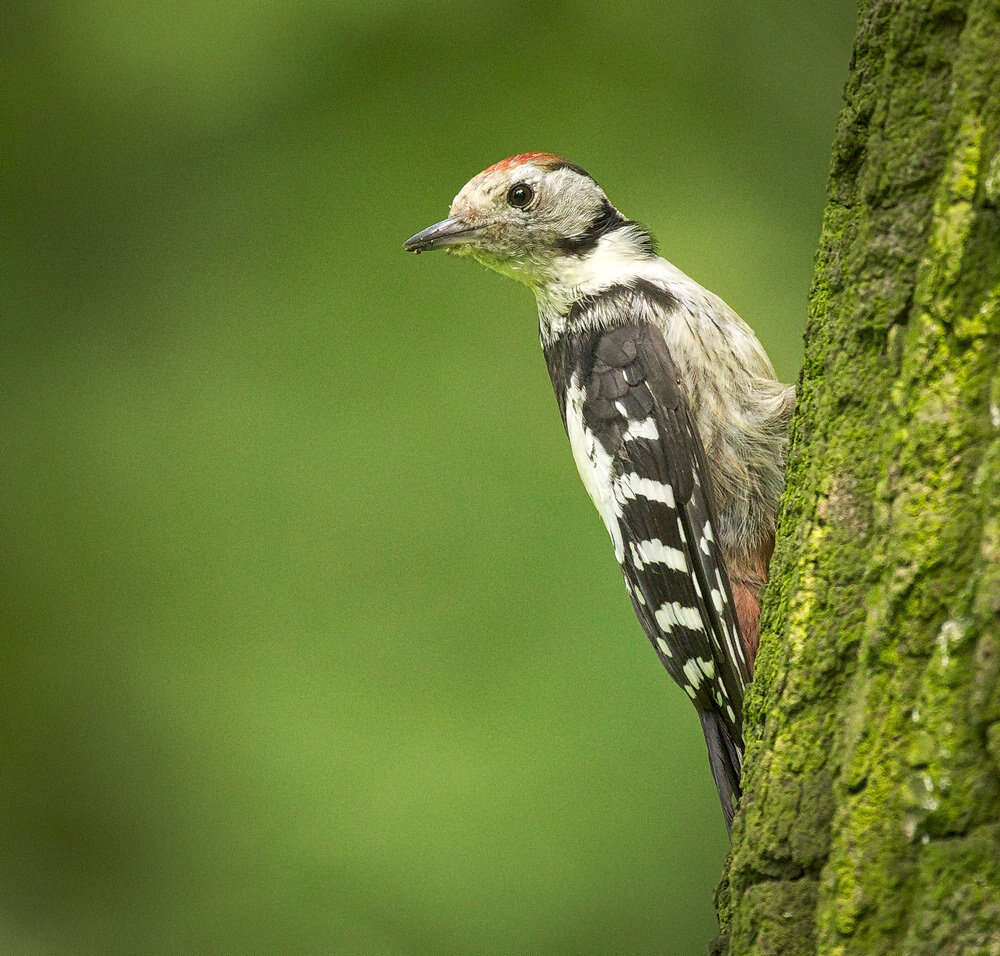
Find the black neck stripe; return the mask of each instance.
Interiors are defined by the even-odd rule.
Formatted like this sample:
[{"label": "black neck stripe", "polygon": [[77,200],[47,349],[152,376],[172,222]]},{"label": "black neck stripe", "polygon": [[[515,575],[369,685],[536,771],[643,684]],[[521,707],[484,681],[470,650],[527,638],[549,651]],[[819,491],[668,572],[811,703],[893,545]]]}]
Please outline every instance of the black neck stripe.
[{"label": "black neck stripe", "polygon": [[631,220],[626,219],[608,200],[604,199],[601,209],[584,232],[577,235],[561,239],[558,244],[560,251],[568,255],[584,256],[594,249],[602,236],[626,226],[634,226],[638,241],[643,250],[651,256],[656,254],[656,244],[647,230]]},{"label": "black neck stripe", "polygon": [[668,290],[648,280],[641,278],[635,278],[625,283],[613,285],[599,292],[581,297],[572,303],[566,315],[566,328],[573,328],[585,323],[581,321],[586,313],[600,304],[608,315],[619,315],[622,321],[635,321],[637,308],[634,300],[638,295],[646,298],[656,304],[665,314],[675,311],[678,305],[676,297]]},{"label": "black neck stripe", "polygon": [[623,225],[626,221],[622,215],[605,198],[601,209],[584,232],[576,236],[566,237],[560,240],[559,246],[561,252],[581,256],[592,250],[603,235]]}]

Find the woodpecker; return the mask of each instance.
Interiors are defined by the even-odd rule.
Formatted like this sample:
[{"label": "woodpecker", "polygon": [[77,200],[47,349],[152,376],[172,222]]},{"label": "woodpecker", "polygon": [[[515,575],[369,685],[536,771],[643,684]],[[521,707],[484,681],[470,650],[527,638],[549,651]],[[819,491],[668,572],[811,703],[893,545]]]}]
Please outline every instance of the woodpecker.
[{"label": "woodpecker", "polygon": [[739,797],[743,755],[742,706],[759,639],[759,598],[771,556],[794,390],[778,381],[770,361],[750,327],[724,302],[657,254],[655,242],[647,228],[623,216],[585,169],[553,153],[520,153],[491,166],[468,181],[453,201],[448,218],[413,235],[403,246],[414,254],[439,248],[471,258],[530,287],[537,299],[541,346],[580,477],[608,531],[636,615],[664,667],[693,701],[704,731],[712,771],[729,828]]}]

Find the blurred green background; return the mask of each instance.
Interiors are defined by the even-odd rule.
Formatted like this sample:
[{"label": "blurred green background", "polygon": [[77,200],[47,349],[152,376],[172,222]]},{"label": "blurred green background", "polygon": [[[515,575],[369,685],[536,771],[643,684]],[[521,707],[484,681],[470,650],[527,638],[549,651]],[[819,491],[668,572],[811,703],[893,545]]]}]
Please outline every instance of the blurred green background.
[{"label": "blurred green background", "polygon": [[658,665],[628,607],[606,536],[576,476],[538,347],[531,295],[513,283],[447,256],[405,257],[401,240],[444,215],[455,192],[484,165],[521,150],[559,151],[589,169],[623,211],[651,225],[666,256],[724,297],[755,326],[785,379],[794,379],[832,135],[853,32],[853,6],[830,2],[496,3],[312,0],[145,3],[116,1],[6,5],[4,14],[3,525],[5,535],[0,952],[21,954],[156,953],[701,953],[715,929],[711,901],[727,842],[695,714]]}]

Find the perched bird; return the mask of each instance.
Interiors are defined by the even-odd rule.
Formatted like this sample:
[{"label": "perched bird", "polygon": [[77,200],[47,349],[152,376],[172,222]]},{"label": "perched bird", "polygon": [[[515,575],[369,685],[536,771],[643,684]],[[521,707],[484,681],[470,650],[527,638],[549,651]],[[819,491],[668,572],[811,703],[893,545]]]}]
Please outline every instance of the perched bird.
[{"label": "perched bird", "polygon": [[554,154],[534,152],[508,158],[478,173],[455,197],[448,218],[410,237],[403,247],[415,253],[441,248],[469,257],[530,287],[537,299],[541,345],[580,476],[608,530],[636,615],[665,668],[694,702],[703,727],[712,770],[728,827],[739,798],[743,754],[742,705],[759,639],[759,592],[766,579],[783,479],[787,427],[794,401],[793,388],[778,382],[769,359],[751,329],[720,299],[659,256],[649,231],[620,213],[586,170]]}]

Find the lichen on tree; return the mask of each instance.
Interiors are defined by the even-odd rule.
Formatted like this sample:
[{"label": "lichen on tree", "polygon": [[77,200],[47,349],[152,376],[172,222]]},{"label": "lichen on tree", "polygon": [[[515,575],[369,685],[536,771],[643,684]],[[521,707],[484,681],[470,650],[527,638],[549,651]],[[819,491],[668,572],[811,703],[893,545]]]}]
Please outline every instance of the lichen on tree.
[{"label": "lichen on tree", "polygon": [[744,795],[718,903],[722,933],[715,950],[743,954],[1000,954],[1000,280],[1000,4],[994,0],[862,0],[857,37],[836,137],[810,306],[778,542],[764,603],[764,637],[748,702]]}]

